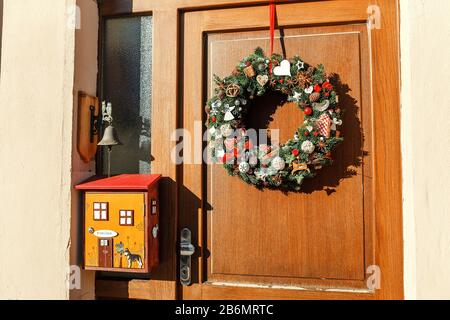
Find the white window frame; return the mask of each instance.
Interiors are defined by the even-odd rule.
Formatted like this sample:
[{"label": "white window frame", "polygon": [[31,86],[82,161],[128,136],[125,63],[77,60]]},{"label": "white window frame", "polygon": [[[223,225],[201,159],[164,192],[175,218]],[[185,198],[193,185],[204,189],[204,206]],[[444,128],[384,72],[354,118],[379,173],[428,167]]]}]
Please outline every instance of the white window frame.
[{"label": "white window frame", "polygon": [[94,221],[109,221],[109,203],[107,202],[94,202],[93,205],[93,217]]},{"label": "white window frame", "polygon": [[119,210],[119,225],[122,226],[134,226],[134,214],[135,214],[134,210],[129,210],[121,209],[123,210]]}]

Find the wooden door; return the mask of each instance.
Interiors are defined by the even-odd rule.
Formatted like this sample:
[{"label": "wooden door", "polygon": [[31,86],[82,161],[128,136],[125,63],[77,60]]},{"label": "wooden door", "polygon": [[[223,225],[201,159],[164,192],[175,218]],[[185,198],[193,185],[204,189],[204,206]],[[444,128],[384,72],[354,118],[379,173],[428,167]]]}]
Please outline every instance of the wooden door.
[{"label": "wooden door", "polygon": [[[289,58],[298,55],[312,65],[323,63],[327,71],[338,74],[337,90],[345,113],[343,134],[346,142],[334,153],[335,165],[323,170],[315,179],[305,182],[304,192],[287,194],[277,191],[260,191],[227,174],[221,165],[185,164],[181,167],[179,227],[190,227],[198,250],[193,259],[193,285],[182,288],[182,297],[186,299],[317,298],[402,298],[401,207],[399,129],[397,7],[395,1],[344,0],[283,4],[277,6],[278,29],[275,50]],[[257,6],[188,12],[183,14],[182,73],[182,127],[194,134],[196,122],[205,122],[203,107],[213,90],[212,75],[227,76],[242,58],[259,46],[268,52],[268,6]],[[304,118],[292,104],[285,104],[274,112],[268,128],[280,130],[280,141],[288,140]],[[255,123],[263,122],[276,99],[262,99],[253,104]],[[368,26],[368,6],[377,4],[383,14],[381,29],[371,30]],[[380,270],[381,288],[367,287],[374,270]],[[194,135],[192,150],[199,152],[202,135]]]},{"label": "wooden door", "polygon": [[98,259],[98,263],[99,267],[104,268],[112,268],[113,266],[113,239],[111,238],[99,238],[98,243],[98,250],[99,254]]}]

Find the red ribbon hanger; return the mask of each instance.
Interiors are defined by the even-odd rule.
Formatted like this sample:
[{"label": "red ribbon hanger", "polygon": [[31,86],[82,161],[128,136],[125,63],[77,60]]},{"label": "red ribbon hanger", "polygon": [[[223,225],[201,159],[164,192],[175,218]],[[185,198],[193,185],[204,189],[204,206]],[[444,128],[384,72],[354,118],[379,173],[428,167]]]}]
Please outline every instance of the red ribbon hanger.
[{"label": "red ribbon hanger", "polygon": [[274,45],[275,27],[276,9],[275,0],[271,0],[269,5],[270,13],[270,58],[269,71],[271,75],[273,71],[272,54],[273,56]]}]

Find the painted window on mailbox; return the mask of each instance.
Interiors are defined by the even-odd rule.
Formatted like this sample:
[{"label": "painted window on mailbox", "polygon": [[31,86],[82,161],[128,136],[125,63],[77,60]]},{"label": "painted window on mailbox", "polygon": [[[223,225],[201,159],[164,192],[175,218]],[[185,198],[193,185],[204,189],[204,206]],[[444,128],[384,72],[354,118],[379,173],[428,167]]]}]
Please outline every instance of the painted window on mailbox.
[{"label": "painted window on mailbox", "polygon": [[132,210],[120,210],[120,225],[123,226],[133,226],[134,224],[134,211]]},{"label": "painted window on mailbox", "polygon": [[109,204],[106,202],[94,202],[93,209],[93,216],[94,220],[99,221],[108,221],[109,219]]}]

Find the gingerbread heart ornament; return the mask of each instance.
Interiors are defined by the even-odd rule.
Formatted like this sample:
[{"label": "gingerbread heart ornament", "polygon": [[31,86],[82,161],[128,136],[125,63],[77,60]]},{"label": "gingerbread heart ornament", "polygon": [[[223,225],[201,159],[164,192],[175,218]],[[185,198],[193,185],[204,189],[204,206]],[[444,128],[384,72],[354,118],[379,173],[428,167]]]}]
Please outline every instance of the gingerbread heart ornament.
[{"label": "gingerbread heart ornament", "polygon": [[258,75],[257,77],[257,81],[263,88],[266,85],[269,79],[268,75]]}]

